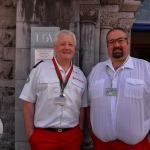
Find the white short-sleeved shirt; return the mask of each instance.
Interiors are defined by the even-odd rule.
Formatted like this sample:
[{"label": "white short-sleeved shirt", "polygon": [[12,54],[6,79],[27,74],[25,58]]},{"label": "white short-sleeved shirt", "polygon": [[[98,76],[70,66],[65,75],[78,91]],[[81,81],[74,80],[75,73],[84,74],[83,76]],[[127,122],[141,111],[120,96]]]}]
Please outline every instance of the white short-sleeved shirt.
[{"label": "white short-sleeved shirt", "polygon": [[[35,127],[40,127],[44,128],[49,127],[56,127],[67,128],[76,126],[79,122],[80,108],[83,107],[87,107],[87,82],[85,77],[81,70],[77,67],[73,65],[73,70],[66,87],[64,91],[66,98],[66,105],[62,106],[58,105],[55,104],[55,98],[60,96],[61,92],[60,83],[54,67],[53,63],[50,59],[49,61],[45,61],[41,63],[35,68],[33,68],[29,76],[29,78],[28,83],[26,83],[19,98],[32,103],[35,103],[35,110],[34,123]],[[63,79],[66,75],[60,66],[58,66],[62,75]]]},{"label": "white short-sleeved shirt", "polygon": [[[146,135],[150,129],[150,63],[146,61],[130,57],[129,58],[126,63],[115,71],[110,60],[97,64],[92,70],[88,78],[88,97],[89,103],[91,110],[91,122],[93,131],[96,136],[103,141],[111,141],[117,139],[119,139],[129,144],[135,144],[141,141]],[[117,89],[117,96],[106,96],[106,89],[112,87]],[[110,82],[112,78],[112,83]]]}]

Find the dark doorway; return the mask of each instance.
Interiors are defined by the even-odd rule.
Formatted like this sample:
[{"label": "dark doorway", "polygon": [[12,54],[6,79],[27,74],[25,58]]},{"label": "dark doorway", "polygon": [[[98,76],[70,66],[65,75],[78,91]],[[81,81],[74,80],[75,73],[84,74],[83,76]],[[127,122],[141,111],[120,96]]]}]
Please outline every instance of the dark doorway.
[{"label": "dark doorway", "polygon": [[138,25],[133,25],[133,27],[131,33],[131,56],[138,58],[144,59],[150,62],[150,24],[136,24]]},{"label": "dark doorway", "polygon": [[146,60],[150,62],[150,44],[131,44],[131,56],[142,59]]}]

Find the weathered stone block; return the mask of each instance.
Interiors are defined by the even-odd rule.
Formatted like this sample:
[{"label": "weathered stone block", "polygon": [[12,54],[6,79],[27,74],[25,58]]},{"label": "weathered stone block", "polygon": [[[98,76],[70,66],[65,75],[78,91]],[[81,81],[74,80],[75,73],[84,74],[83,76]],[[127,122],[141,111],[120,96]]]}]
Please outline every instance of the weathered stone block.
[{"label": "weathered stone block", "polygon": [[15,48],[4,48],[4,60],[15,60]]},{"label": "weathered stone block", "polygon": [[1,28],[5,27],[5,29],[1,30],[1,33],[0,38],[2,39],[1,42],[2,46],[5,47],[15,47],[15,42],[16,38],[15,40],[16,35],[15,37],[16,31],[15,29],[7,29],[8,26],[1,26]]},{"label": "weathered stone block", "polygon": [[118,12],[119,10],[119,5],[102,5],[104,6],[100,6],[100,11],[103,12]]},{"label": "weathered stone block", "polygon": [[12,61],[0,61],[0,79],[13,79],[14,75],[13,74],[14,66],[14,62]]},{"label": "weathered stone block", "polygon": [[6,141],[1,140],[0,143],[0,149],[3,150],[14,150],[15,146],[14,142]]},{"label": "weathered stone block", "polygon": [[2,88],[0,88],[0,101],[1,103],[2,95]]},{"label": "weathered stone block", "polygon": [[17,7],[16,20],[18,22],[25,21],[25,12],[23,10],[24,5],[23,7],[22,4],[23,6],[22,1],[23,0],[18,0],[17,3]]},{"label": "weathered stone block", "polygon": [[0,16],[1,20],[5,20],[14,21],[16,20],[16,10],[14,8],[12,9],[6,7],[0,6]]},{"label": "weathered stone block", "polygon": [[76,0],[77,3],[82,4],[100,4],[100,0],[91,0],[93,1],[89,0]]},{"label": "weathered stone block", "polygon": [[17,22],[16,25],[16,40],[17,38],[16,43],[16,48],[30,48],[30,38],[31,32],[30,25],[26,23],[21,22]]},{"label": "weathered stone block", "polygon": [[25,84],[25,80],[16,80],[15,85],[15,110],[22,110],[23,108],[23,100],[19,99],[19,97],[23,88],[24,84]]},{"label": "weathered stone block", "polygon": [[26,80],[29,74],[30,70],[30,49],[16,49],[16,62],[19,62],[17,63],[16,64],[16,71],[15,76],[16,74],[16,80]]},{"label": "weathered stone block", "polygon": [[134,12],[120,12],[119,14],[119,18],[134,18]]},{"label": "weathered stone block", "polygon": [[30,146],[29,143],[25,142],[16,142],[15,145],[15,150],[30,150]]},{"label": "weathered stone block", "polygon": [[2,98],[4,98],[0,100],[0,107],[1,105],[0,110],[1,118],[3,122],[4,128],[4,130],[2,138],[0,141],[2,141],[2,143],[0,143],[0,149],[4,150],[7,149],[14,149],[14,141],[15,141],[14,137],[15,133],[14,122],[15,122],[14,109],[15,102],[14,95],[14,88],[2,88]]},{"label": "weathered stone block", "polygon": [[15,111],[15,138],[16,142],[23,142],[27,141],[25,131],[23,118],[23,114],[22,111]]},{"label": "weathered stone block", "polygon": [[15,9],[17,0],[1,0],[0,6],[1,6],[8,9]]},{"label": "weathered stone block", "polygon": [[15,85],[15,80],[0,80],[0,87],[14,87]]},{"label": "weathered stone block", "polygon": [[120,11],[131,12],[129,11],[133,12],[136,12],[138,8],[141,3],[141,1],[133,0],[124,0],[124,4],[123,2],[121,6],[120,4]]}]

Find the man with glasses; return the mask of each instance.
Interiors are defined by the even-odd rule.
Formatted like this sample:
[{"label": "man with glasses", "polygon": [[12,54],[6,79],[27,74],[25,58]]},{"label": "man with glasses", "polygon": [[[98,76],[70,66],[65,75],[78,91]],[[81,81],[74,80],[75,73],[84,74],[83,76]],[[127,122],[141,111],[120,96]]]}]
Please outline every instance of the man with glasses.
[{"label": "man with glasses", "polygon": [[88,78],[88,93],[89,107],[87,111],[88,115],[88,124],[89,128],[94,144],[94,150],[150,150],[150,135],[148,134],[150,130],[150,63],[144,60],[134,58],[130,56],[130,42],[129,38],[127,34],[122,28],[116,28],[109,31],[106,37],[107,42],[108,54],[110,59],[104,62],[98,63],[92,70]]}]

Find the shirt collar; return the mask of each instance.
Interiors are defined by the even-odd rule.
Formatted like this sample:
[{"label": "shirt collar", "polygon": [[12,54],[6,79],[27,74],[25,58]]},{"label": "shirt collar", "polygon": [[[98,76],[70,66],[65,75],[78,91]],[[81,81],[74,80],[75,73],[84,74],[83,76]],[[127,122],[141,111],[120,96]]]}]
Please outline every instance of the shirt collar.
[{"label": "shirt collar", "polygon": [[[133,63],[132,57],[130,56],[129,56],[123,66],[121,66],[122,69],[127,68],[133,69],[134,68]],[[110,59],[108,60],[107,60],[105,64],[107,65],[105,66],[109,66],[113,71],[114,69],[114,67],[113,67],[111,59]]]},{"label": "shirt collar", "polygon": [[[55,61],[60,71],[61,69],[63,71],[62,67],[61,67],[57,61],[56,57],[54,56]],[[54,64],[52,65],[54,66]],[[54,68],[55,68],[56,67],[54,67]]]},{"label": "shirt collar", "polygon": [[130,55],[127,61],[124,65],[123,67],[126,68],[134,69],[133,62],[133,60],[131,56]]},{"label": "shirt collar", "polygon": [[[78,67],[77,67],[73,65],[73,72],[77,73],[78,71]],[[64,70],[62,68],[58,63],[55,56],[54,57],[54,58],[57,64],[59,69],[62,70]],[[54,68],[53,69],[55,68],[53,63],[51,63],[50,68]],[[72,66],[72,62],[71,60],[71,64]],[[69,67],[68,71],[70,69]],[[70,67],[71,67],[71,66],[70,65]]]}]

